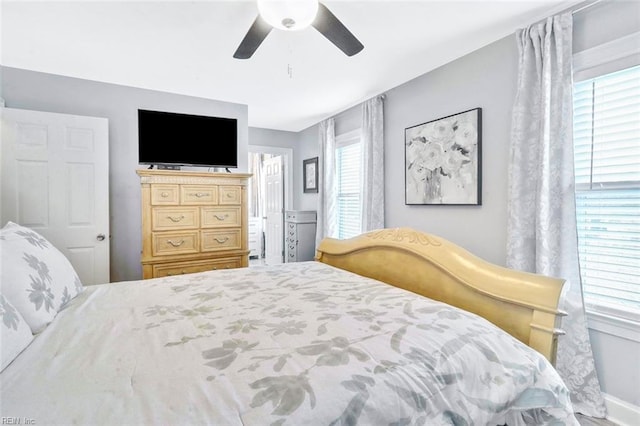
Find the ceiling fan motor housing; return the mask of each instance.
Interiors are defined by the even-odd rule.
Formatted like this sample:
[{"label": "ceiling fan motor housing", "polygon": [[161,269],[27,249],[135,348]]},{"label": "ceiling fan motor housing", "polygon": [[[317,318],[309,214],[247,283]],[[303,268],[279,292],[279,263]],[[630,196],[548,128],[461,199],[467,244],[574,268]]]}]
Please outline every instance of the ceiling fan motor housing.
[{"label": "ceiling fan motor housing", "polygon": [[318,10],[318,0],[258,0],[257,3],[259,12],[263,19],[275,28],[290,31],[301,30],[311,25],[315,18]]},{"label": "ceiling fan motor housing", "polygon": [[241,59],[249,59],[274,27],[289,31],[300,30],[311,25],[344,53],[348,56],[352,56],[360,52],[365,47],[328,8],[317,0],[257,0],[259,13],[234,54],[234,58]]}]

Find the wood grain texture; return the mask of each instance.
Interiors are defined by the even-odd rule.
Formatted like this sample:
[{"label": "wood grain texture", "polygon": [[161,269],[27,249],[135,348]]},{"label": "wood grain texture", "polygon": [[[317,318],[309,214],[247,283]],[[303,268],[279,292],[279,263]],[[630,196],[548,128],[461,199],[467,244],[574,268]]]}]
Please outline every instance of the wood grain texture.
[{"label": "wood grain texture", "polygon": [[251,174],[161,170],[136,170],[140,177],[142,212],[142,253],[143,279],[217,269],[227,269],[248,266],[248,208],[247,184]]}]

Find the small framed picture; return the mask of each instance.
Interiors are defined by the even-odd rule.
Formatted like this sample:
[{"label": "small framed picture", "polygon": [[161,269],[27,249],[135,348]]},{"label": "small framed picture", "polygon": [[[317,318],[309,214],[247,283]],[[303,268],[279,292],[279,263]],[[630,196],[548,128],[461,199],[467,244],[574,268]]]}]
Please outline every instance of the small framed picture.
[{"label": "small framed picture", "polygon": [[304,178],[303,187],[303,193],[318,193],[318,157],[314,157],[309,159],[303,160],[303,180]]}]

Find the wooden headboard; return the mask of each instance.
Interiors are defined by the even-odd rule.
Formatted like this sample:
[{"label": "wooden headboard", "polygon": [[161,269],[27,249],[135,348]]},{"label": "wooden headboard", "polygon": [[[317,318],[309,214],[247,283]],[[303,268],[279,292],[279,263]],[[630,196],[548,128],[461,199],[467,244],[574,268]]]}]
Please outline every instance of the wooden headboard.
[{"label": "wooden headboard", "polygon": [[539,352],[554,365],[557,346],[557,336],[563,332],[558,328],[561,316],[566,315],[558,307],[564,280],[505,268],[485,261],[445,239],[408,228],[392,228],[372,231],[351,239],[343,240],[325,238],[319,245],[315,260],[393,285],[480,315]]}]

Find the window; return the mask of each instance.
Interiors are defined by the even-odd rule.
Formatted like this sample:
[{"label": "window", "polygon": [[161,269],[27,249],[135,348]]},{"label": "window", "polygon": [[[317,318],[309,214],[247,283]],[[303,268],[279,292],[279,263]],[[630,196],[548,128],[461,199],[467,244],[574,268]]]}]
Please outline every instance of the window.
[{"label": "window", "polygon": [[587,305],[613,308],[616,314],[631,312],[636,318],[640,310],[640,65],[575,83],[574,88],[574,129],[576,196],[579,255],[584,294]]},{"label": "window", "polygon": [[360,139],[359,132],[350,132],[350,133],[338,136],[336,139],[336,154],[335,158],[336,164],[337,186],[337,224],[338,238],[343,239],[353,237],[361,233],[361,196],[362,188],[361,181],[362,145]]}]

